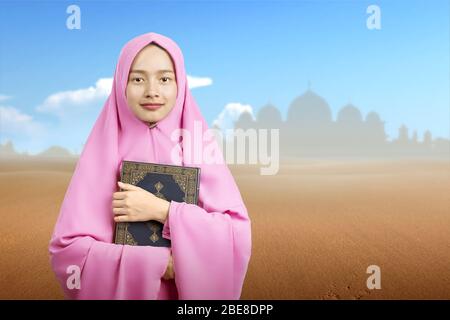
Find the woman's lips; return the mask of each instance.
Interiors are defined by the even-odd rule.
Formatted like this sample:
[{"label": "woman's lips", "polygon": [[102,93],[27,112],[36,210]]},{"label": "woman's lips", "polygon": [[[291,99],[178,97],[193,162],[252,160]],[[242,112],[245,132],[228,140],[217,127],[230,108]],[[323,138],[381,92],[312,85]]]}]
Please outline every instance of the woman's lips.
[{"label": "woman's lips", "polygon": [[149,110],[156,110],[163,106],[163,104],[139,104],[143,107]]}]

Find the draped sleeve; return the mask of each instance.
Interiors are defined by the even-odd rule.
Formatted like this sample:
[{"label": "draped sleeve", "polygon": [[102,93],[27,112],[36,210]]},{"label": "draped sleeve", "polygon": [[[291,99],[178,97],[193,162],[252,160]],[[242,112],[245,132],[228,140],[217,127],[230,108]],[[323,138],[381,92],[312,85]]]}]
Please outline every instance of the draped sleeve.
[{"label": "draped sleeve", "polygon": [[196,205],[171,201],[168,220],[165,225],[166,232],[170,235],[172,243],[172,252],[174,261],[175,279],[180,299],[224,299],[228,300],[239,299],[247,268],[250,257],[251,246],[250,225],[246,209],[243,205],[229,207],[221,211],[209,212]]},{"label": "draped sleeve", "polygon": [[[74,238],[66,239],[59,237],[52,240],[51,251],[51,263],[54,271],[68,299],[156,299],[160,289],[162,277],[166,269],[170,252],[167,248],[119,245],[96,240],[89,236],[79,236]],[[79,288],[70,285],[71,279],[76,274],[72,271],[74,266],[80,269]]]},{"label": "draped sleeve", "polygon": [[[61,207],[60,214],[50,241],[49,249],[51,266],[67,298],[72,299],[156,299],[160,290],[161,279],[165,272],[169,259],[170,249],[165,247],[135,246],[114,244],[112,240],[114,236],[114,225],[111,203],[116,181],[116,175],[114,171],[104,171],[99,174],[83,174],[89,171],[84,158],[81,158],[75,171]],[[103,176],[101,189],[96,183],[98,176]],[[78,277],[79,286],[74,285],[77,281],[74,277]]]}]

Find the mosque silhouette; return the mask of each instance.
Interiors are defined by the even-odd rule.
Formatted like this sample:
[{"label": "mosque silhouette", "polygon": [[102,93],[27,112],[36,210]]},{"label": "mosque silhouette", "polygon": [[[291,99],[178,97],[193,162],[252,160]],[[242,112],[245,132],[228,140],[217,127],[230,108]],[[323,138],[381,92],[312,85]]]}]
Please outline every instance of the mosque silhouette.
[{"label": "mosque silhouette", "polygon": [[286,121],[282,121],[280,110],[270,103],[261,108],[254,119],[249,112],[243,112],[234,125],[234,129],[280,129],[280,155],[291,156],[310,154],[321,155],[352,155],[383,156],[390,155],[394,156],[413,155],[450,155],[450,144],[448,139],[438,138],[433,140],[429,129],[425,132],[420,142],[415,130],[410,138],[407,126],[403,125],[399,128],[398,137],[389,141],[385,131],[385,123],[376,112],[371,111],[364,119],[359,109],[350,103],[342,107],[337,114],[336,121],[333,121],[331,109],[325,99],[309,89],[292,101],[289,107]]},{"label": "mosque silhouette", "polygon": [[[416,130],[410,135],[408,128],[403,124],[398,130],[398,138],[389,139],[385,131],[385,123],[376,112],[372,111],[364,118],[359,109],[350,103],[342,107],[337,114],[336,121],[333,121],[332,113],[327,101],[309,88],[304,93],[292,101],[289,107],[285,122],[278,108],[269,103],[261,108],[256,115],[256,119],[248,112],[243,112],[234,124],[234,129],[279,129],[279,147],[280,157],[294,157],[307,155],[318,156],[364,156],[383,157],[387,156],[440,157],[448,158],[450,154],[450,140],[442,138],[433,139],[430,130],[425,131],[420,141]],[[12,142],[8,140],[4,145],[0,144],[0,157],[19,156],[29,156],[26,152],[19,155],[15,150]],[[49,157],[56,156],[77,156],[58,146],[53,146],[37,155]],[[249,155],[250,143],[256,143],[247,138],[245,146],[246,155]],[[270,140],[266,148],[271,152]],[[223,150],[225,155],[227,150]]]}]

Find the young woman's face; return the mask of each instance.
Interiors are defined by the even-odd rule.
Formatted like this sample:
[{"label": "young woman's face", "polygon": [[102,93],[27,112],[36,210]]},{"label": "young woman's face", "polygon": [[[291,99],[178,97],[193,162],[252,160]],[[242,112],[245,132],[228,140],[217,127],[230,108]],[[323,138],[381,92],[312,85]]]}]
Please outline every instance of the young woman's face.
[{"label": "young woman's face", "polygon": [[127,102],[130,108],[138,119],[151,124],[155,123],[166,117],[175,105],[177,93],[177,87],[175,71],[171,58],[166,51],[155,45],[150,44],[142,49],[135,58],[130,70],[126,91]]}]

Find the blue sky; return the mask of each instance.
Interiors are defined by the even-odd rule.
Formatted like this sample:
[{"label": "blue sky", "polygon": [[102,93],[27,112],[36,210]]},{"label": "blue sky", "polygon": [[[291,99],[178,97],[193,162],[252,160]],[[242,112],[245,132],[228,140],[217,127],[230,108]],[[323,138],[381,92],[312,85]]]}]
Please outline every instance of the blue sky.
[{"label": "blue sky", "polygon": [[[106,99],[104,87],[109,85],[106,80],[96,86],[97,80],[112,77],[120,50],[125,43],[136,35],[148,32],[158,32],[174,39],[183,50],[188,74],[193,77],[212,79],[212,84],[191,89],[207,121],[211,124],[223,111],[225,127],[230,124],[234,115],[229,105],[244,109],[251,107],[254,114],[269,101],[279,108],[284,118],[293,99],[307,90],[309,80],[313,90],[328,102],[335,118],[339,109],[350,101],[361,110],[363,116],[374,109],[386,123],[386,132],[392,138],[397,137],[398,127],[404,123],[412,130],[417,130],[420,139],[425,130],[429,129],[435,137],[450,137],[449,3],[445,0],[423,1],[134,1],[0,1],[0,143],[12,140],[17,150],[34,154],[56,144],[75,152],[80,151]],[[66,27],[67,7],[73,3],[81,9],[81,30],[70,30]],[[368,5],[377,4],[381,11],[381,30],[369,30],[366,25]],[[74,103],[71,93],[85,94],[90,86],[94,96]],[[52,108],[49,97],[60,98]]]}]

